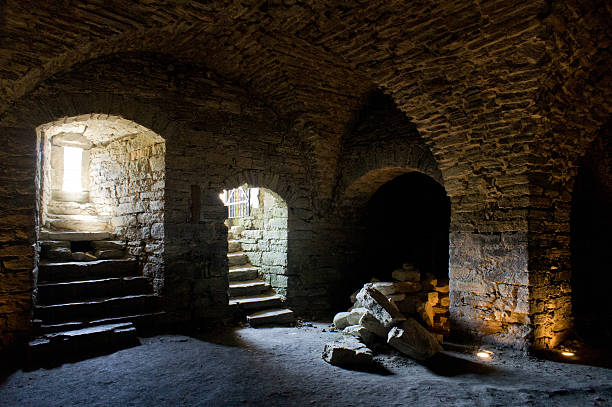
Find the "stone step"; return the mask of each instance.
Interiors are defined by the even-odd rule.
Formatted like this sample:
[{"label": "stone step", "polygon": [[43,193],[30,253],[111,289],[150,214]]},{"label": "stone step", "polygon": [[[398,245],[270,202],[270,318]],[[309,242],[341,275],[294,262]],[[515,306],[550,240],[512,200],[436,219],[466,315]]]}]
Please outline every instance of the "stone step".
[{"label": "stone step", "polygon": [[230,299],[229,302],[230,307],[237,307],[243,310],[259,310],[271,308],[280,308],[282,301],[281,297],[271,292],[272,293],[264,294],[247,296],[235,297]]},{"label": "stone step", "polygon": [[47,214],[62,215],[97,215],[96,209],[94,204],[90,203],[85,203],[66,201],[50,201],[47,206]]},{"label": "stone step", "polygon": [[258,270],[256,267],[248,266],[247,267],[241,266],[234,266],[229,269],[228,277],[230,282],[252,280],[258,278]]},{"label": "stone step", "polygon": [[127,295],[146,294],[152,292],[152,288],[147,278],[140,276],[134,277],[123,277],[81,281],[76,281],[56,283],[43,283],[38,285],[38,304],[43,305],[57,304],[81,300],[107,297],[111,292],[113,296],[119,297]]},{"label": "stone step", "polygon": [[239,240],[244,229],[243,227],[239,226],[232,226],[228,231],[228,240]]},{"label": "stone step", "polygon": [[61,240],[57,241],[51,240],[47,240],[43,241],[40,241],[41,253],[41,257],[49,260],[68,261],[72,261],[72,255],[70,241]]},{"label": "stone step", "polygon": [[230,294],[230,298],[238,297],[243,296],[255,295],[263,293],[270,289],[270,286],[266,285],[264,281],[259,279],[250,280],[239,282],[231,282],[229,285]]},{"label": "stone step", "polygon": [[41,231],[39,234],[39,240],[52,240],[57,241],[61,240],[70,241],[93,241],[108,240],[114,238],[114,236],[111,232],[105,231],[92,232],[84,231],[75,232],[59,231]]},{"label": "stone step", "polygon": [[38,305],[34,307],[34,318],[39,319],[46,324],[53,324],[71,321],[85,321],[117,317],[134,314],[139,314],[156,310],[158,303],[159,297],[150,294],[148,295],[136,295],[99,299],[89,301],[49,305]]},{"label": "stone step", "polygon": [[235,253],[228,253],[227,257],[228,259],[228,263],[230,267],[235,266],[245,265],[249,264],[249,260],[247,255],[245,253],[241,252],[237,252]]},{"label": "stone step", "polygon": [[41,262],[39,265],[39,283],[55,283],[71,281],[76,281],[95,280],[105,278],[139,276],[138,263],[136,259],[114,259],[112,260],[101,260],[89,262]]},{"label": "stone step", "polygon": [[[48,240],[45,241],[40,241],[41,251],[41,258],[46,260],[61,261],[89,261],[107,259],[119,259],[124,258],[126,254],[125,247],[125,242],[117,241],[92,241],[88,252],[95,258],[83,258],[88,256],[75,254],[80,251],[88,249],[80,249],[71,247],[73,243],[65,240],[52,241]],[[75,252],[72,251],[74,248]]]},{"label": "stone step", "polygon": [[92,241],[92,247],[94,248],[96,257],[100,259],[119,259],[125,257],[126,242],[122,241],[106,241]]},{"label": "stone step", "polygon": [[116,323],[131,322],[139,329],[148,329],[160,325],[160,321],[164,320],[166,316],[166,312],[162,311],[157,312],[138,314],[107,318],[89,321],[72,321],[55,324],[41,324],[40,331],[44,334],[72,330],[101,325]]},{"label": "stone step", "polygon": [[106,231],[109,226],[109,221],[108,219],[90,215],[49,215],[45,224],[45,228],[54,231],[65,231],[88,232],[97,232]]},{"label": "stone step", "polygon": [[251,326],[274,325],[280,325],[293,324],[295,321],[295,317],[293,311],[286,309],[265,309],[267,310],[260,311],[247,316],[247,321]]},{"label": "stone step", "polygon": [[126,242],[124,241],[110,240],[102,240],[100,241],[92,241],[92,247],[96,250],[125,250],[126,246]]},{"label": "stone step", "polygon": [[229,240],[228,243],[228,253],[232,253],[241,252],[242,250],[242,246],[239,240]]},{"label": "stone step", "polygon": [[136,329],[132,323],[127,322],[95,326],[74,330],[62,331],[45,335],[30,342],[28,350],[28,359],[30,363],[62,362],[66,357],[72,359],[81,357],[108,353],[129,347],[139,345],[139,341],[136,335]]}]

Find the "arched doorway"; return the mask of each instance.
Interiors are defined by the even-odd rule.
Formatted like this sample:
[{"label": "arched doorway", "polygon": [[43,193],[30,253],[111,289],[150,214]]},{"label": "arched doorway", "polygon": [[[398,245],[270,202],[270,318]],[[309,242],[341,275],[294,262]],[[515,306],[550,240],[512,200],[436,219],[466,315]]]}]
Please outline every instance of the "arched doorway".
[{"label": "arched doorway", "polygon": [[432,273],[436,278],[448,281],[450,202],[443,187],[429,176],[416,172],[411,172],[397,177],[380,187],[368,202],[365,219],[367,243],[366,247],[367,269],[371,270],[372,276],[381,279],[389,279],[393,270],[400,268],[405,264],[412,264],[423,273]]},{"label": "arched doorway", "polygon": [[34,320],[42,337],[68,335],[75,337],[93,332],[120,338],[133,337],[136,324],[149,325],[161,315],[158,295],[163,285],[165,161],[165,140],[149,129],[117,116],[92,114],[59,120],[38,127],[39,155],[37,172],[40,180],[38,211],[39,222],[38,241],[40,256],[35,294]]},{"label": "arched doorway", "polygon": [[224,190],[218,195],[228,210],[228,217],[225,222],[228,229],[228,270],[229,306],[239,317],[247,313],[247,321],[253,326],[273,324],[285,324],[294,322],[294,316],[292,311],[284,307],[287,297],[288,287],[287,258],[288,236],[288,205],[282,197],[269,189],[244,184],[236,188]]},{"label": "arched doorway", "polygon": [[600,138],[596,140],[578,170],[573,189],[570,227],[572,272],[571,276],[572,292],[572,305],[575,330],[579,338],[593,345],[607,345],[612,339],[612,309],[608,298],[612,280],[611,266],[612,262],[612,240],[610,233],[612,229],[612,157],[609,141]]}]

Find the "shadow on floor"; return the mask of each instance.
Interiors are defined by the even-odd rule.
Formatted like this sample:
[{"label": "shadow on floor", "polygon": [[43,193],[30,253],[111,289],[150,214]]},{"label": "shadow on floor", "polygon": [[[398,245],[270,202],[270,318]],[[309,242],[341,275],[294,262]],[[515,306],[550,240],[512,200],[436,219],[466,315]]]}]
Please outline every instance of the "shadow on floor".
[{"label": "shadow on floor", "polygon": [[558,351],[536,351],[532,352],[533,355],[540,358],[560,363],[577,364],[612,369],[612,351],[601,347],[584,346],[577,350],[576,351],[575,356],[565,357]]},{"label": "shadow on floor", "polygon": [[243,328],[239,327],[221,327],[217,328],[201,329],[181,333],[198,340],[224,346],[244,348],[249,347],[249,346],[239,334],[237,331]]},{"label": "shadow on floor", "polygon": [[357,371],[366,373],[375,374],[382,376],[387,376],[394,375],[394,373],[378,362],[373,363],[368,365],[358,366],[338,366],[347,370]]},{"label": "shadow on floor", "polygon": [[424,366],[437,375],[450,377],[467,374],[474,374],[486,376],[494,375],[498,373],[497,369],[489,365],[474,362],[463,358],[457,357],[445,352],[440,352],[435,355],[423,363]]}]

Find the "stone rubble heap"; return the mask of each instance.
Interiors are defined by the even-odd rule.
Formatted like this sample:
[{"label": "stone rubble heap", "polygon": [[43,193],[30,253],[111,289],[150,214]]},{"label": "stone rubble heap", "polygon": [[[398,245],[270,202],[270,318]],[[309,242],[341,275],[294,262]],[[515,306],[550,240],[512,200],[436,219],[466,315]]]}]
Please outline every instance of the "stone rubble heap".
[{"label": "stone rubble heap", "polygon": [[426,273],[422,275],[413,265],[407,264],[392,273],[395,282],[386,282],[374,281],[365,285],[351,296],[353,304],[349,311],[336,314],[333,321],[334,327],[347,336],[356,338],[357,340],[343,338],[333,343],[326,344],[323,353],[323,359],[332,364],[342,366],[364,365],[372,362],[372,351],[367,347],[383,341],[404,354],[416,360],[423,361],[442,350],[443,337],[449,333],[448,311],[450,303],[448,294],[449,290],[447,281],[439,281],[433,275]]}]

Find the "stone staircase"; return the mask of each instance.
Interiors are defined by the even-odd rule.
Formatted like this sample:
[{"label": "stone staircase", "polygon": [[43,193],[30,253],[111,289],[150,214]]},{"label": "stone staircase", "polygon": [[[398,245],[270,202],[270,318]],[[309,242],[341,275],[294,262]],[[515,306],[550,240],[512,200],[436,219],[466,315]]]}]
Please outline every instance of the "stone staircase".
[{"label": "stone staircase", "polygon": [[79,202],[52,200],[47,207],[47,214],[44,229],[51,231],[72,231],[99,232],[108,231],[110,226],[110,218],[101,216],[97,213],[94,204],[87,202]]},{"label": "stone staircase", "polygon": [[239,240],[242,229],[236,226],[232,226],[228,234],[228,256],[229,272],[230,308],[240,313],[247,314],[246,319],[251,326],[274,325],[284,325],[294,323],[295,319],[293,311],[283,307],[283,300],[264,280],[260,278],[257,267],[251,265],[247,256],[243,251]]},{"label": "stone staircase", "polygon": [[113,240],[112,234],[105,231],[86,232],[66,231],[42,231],[40,235],[41,259],[38,269],[37,301],[34,308],[33,327],[37,337],[29,343],[30,359],[36,361],[105,353],[137,344],[136,327],[151,327],[165,314],[160,311],[159,297],[154,295],[150,282],[140,274],[137,260],[126,256],[126,242]]}]

